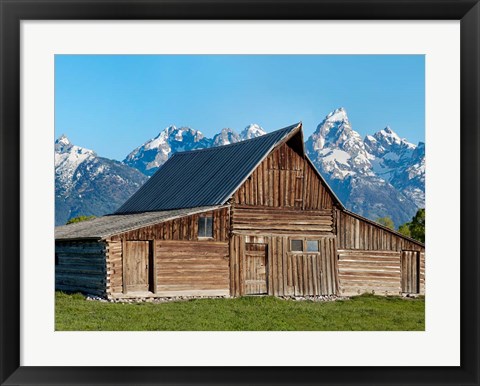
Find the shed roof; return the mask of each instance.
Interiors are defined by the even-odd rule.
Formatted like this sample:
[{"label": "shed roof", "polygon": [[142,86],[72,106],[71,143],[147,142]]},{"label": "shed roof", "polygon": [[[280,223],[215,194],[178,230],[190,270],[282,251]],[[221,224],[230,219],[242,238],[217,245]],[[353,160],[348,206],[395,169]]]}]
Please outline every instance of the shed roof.
[{"label": "shed roof", "polygon": [[109,215],[82,222],[55,227],[55,240],[61,240],[84,239],[94,239],[98,240],[103,239],[112,235],[121,233],[162,222],[185,216],[217,209],[220,206],[210,206],[206,207],[200,207],[184,209],[141,213],[117,215]]},{"label": "shed roof", "polygon": [[220,205],[224,204],[264,158],[280,143],[301,128],[301,122],[262,136],[228,145],[185,152],[176,153],[129,199],[114,213],[117,214],[157,211],[205,206]]}]

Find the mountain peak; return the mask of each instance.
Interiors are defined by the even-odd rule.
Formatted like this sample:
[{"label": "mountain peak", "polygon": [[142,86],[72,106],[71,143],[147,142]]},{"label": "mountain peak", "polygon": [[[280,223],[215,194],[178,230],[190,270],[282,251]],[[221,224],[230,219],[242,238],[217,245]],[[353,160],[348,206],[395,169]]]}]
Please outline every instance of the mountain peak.
[{"label": "mountain peak", "polygon": [[311,137],[310,145],[312,150],[318,150],[327,147],[341,148],[345,146],[349,147],[354,146],[362,146],[363,144],[360,135],[354,130],[352,128],[348,119],[346,110],[342,107],[341,107],[329,113],[322,122],[318,125],[316,130]]},{"label": "mountain peak", "polygon": [[234,130],[230,128],[223,128],[220,133],[216,134],[213,138],[213,146],[221,146],[230,144],[235,143],[241,141],[241,139],[238,133]]},{"label": "mountain peak", "polygon": [[240,134],[241,139],[243,140],[255,138],[266,134],[266,132],[262,127],[257,124],[253,124],[253,123],[244,128],[244,129]]},{"label": "mountain peak", "polygon": [[204,138],[204,135],[199,131],[186,126],[178,127],[172,124],[163,130],[154,138],[149,140],[134,150],[125,158],[124,163],[137,169],[147,175],[151,175],[174,153],[208,147],[211,145],[211,140]]},{"label": "mountain peak", "polygon": [[65,134],[62,134],[60,137],[55,140],[55,144],[70,145],[71,143],[70,141]]},{"label": "mountain peak", "polygon": [[386,148],[393,147],[400,147],[413,150],[416,146],[405,139],[400,137],[394,130],[392,130],[390,126],[386,126],[385,128],[381,130],[374,134],[374,138],[380,143],[380,145]]},{"label": "mountain peak", "polygon": [[60,153],[68,151],[73,147],[73,145],[66,136],[67,135],[63,134],[60,137],[55,140],[54,146],[55,152]]},{"label": "mountain peak", "polygon": [[343,107],[339,107],[331,112],[327,115],[324,121],[337,122],[338,122],[342,121],[347,123],[349,122],[346,109]]}]

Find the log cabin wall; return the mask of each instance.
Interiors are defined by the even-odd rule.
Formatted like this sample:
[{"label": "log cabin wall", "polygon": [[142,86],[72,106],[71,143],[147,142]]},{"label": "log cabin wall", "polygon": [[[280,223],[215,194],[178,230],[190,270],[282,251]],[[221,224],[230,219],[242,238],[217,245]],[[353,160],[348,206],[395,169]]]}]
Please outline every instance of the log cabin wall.
[{"label": "log cabin wall", "polygon": [[99,296],[104,296],[106,291],[106,243],[94,241],[57,241],[55,245],[55,288],[58,290],[72,292],[81,292]]},{"label": "log cabin wall", "polygon": [[198,217],[213,216],[213,241],[224,241],[228,240],[229,217],[229,209],[226,207],[212,211],[183,217],[153,225],[139,228],[131,231],[115,235],[110,238],[111,241],[128,240],[192,240],[198,240]]},{"label": "log cabin wall", "polygon": [[277,208],[246,206],[232,206],[232,231],[237,234],[254,235],[256,234],[261,235],[269,234],[286,235],[296,234],[316,236],[332,236],[334,220],[333,217],[333,211],[328,209],[320,210],[311,210],[299,211],[293,208]]},{"label": "log cabin wall", "polygon": [[[110,237],[107,241],[107,292],[108,296],[117,298],[129,296],[124,285],[126,274],[124,267],[124,253],[127,243],[138,241],[150,241],[149,249],[152,256],[149,265],[150,274],[149,281],[150,296],[187,296],[208,295],[223,296],[229,294],[228,267],[229,209],[228,207],[192,215],[137,229]],[[206,216],[213,216],[213,238],[198,238],[198,218]]]},{"label": "log cabin wall", "polygon": [[[337,210],[336,216],[337,220],[338,263],[339,289],[340,295],[355,295],[367,292],[385,295],[397,295],[401,292],[425,294],[425,258],[424,247],[412,241],[341,210]],[[413,272],[412,263],[418,270],[418,279],[419,285],[412,291],[413,286],[405,284],[407,280],[417,280],[416,271]],[[418,259],[418,264],[413,262],[411,255]],[[405,260],[403,256],[408,256],[409,262]]]},{"label": "log cabin wall", "polygon": [[204,241],[193,242],[189,241],[177,241],[155,240],[155,253],[157,277],[157,285],[156,296],[226,296],[230,295],[229,286],[228,242]]}]

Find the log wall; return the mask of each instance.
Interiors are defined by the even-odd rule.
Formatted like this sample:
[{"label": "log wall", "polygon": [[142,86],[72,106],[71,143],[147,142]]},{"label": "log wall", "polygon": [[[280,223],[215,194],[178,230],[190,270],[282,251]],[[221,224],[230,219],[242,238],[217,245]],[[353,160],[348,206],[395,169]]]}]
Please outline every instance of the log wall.
[{"label": "log wall", "polygon": [[266,234],[282,234],[291,235],[295,234],[310,235],[331,235],[333,231],[333,211],[330,209],[318,210],[300,211],[290,208],[270,208],[266,207],[242,206],[237,205],[232,208],[232,231],[236,233],[265,235]]},{"label": "log wall", "polygon": [[[217,210],[184,217],[134,230],[113,236],[108,240],[107,257],[107,279],[106,286],[108,295],[115,297],[122,297],[124,289],[123,284],[123,251],[125,241],[155,241],[155,262],[150,269],[154,269],[155,285],[156,291],[150,296],[191,296],[202,295],[223,296],[229,294],[228,271],[228,253],[229,223],[230,219],[229,208],[222,208]],[[198,217],[213,216],[213,238],[203,239],[198,237]],[[171,271],[173,262],[168,260],[166,251],[179,262]],[[195,280],[190,275],[197,271]],[[219,279],[215,285],[210,281]],[[196,261],[192,260],[196,256],[200,258]],[[182,279],[182,270],[185,274]],[[159,248],[161,244],[165,248]],[[202,276],[206,279],[201,281]]]},{"label": "log wall", "polygon": [[156,295],[161,296],[229,296],[229,276],[228,243],[224,242],[204,241],[193,242],[181,241],[167,241],[157,240],[155,244],[155,251],[157,283]]},{"label": "log wall", "polygon": [[55,286],[56,290],[72,292],[81,292],[104,297],[106,290],[106,245],[104,242],[88,241],[76,242],[58,241],[55,245],[56,262],[55,269]]},{"label": "log wall", "polygon": [[213,216],[213,241],[225,241],[228,239],[229,217],[229,208],[223,208],[213,211],[187,216],[157,224],[140,228],[127,232],[112,236],[110,240],[115,241],[124,240],[152,240],[156,239],[161,240],[198,240],[198,218],[202,216]]},{"label": "log wall", "polygon": [[245,254],[246,244],[265,244],[267,256],[267,289],[269,295],[280,296],[312,296],[333,294],[337,292],[338,284],[336,275],[337,265],[334,237],[307,238],[311,240],[319,240],[320,244],[319,252],[291,252],[290,247],[290,239],[305,239],[298,236],[250,236],[238,235],[233,235],[230,245],[230,292],[232,296],[240,296],[245,295]]},{"label": "log wall", "polygon": [[331,209],[333,205],[332,197],[308,161],[291,147],[290,142],[281,145],[268,156],[255,170],[252,174],[240,187],[234,194],[234,203],[242,205],[306,209]]},{"label": "log wall", "polygon": [[[363,293],[372,293],[384,295],[398,295],[402,293],[425,293],[425,258],[424,247],[395,233],[338,209],[336,214],[337,222],[336,226],[338,247],[339,285],[341,295],[355,295]],[[413,275],[413,263],[403,261],[402,255],[409,255],[419,256],[419,290],[413,290],[414,286],[406,285],[407,281],[416,280],[415,275],[413,279],[407,278],[406,275]]]},{"label": "log wall", "polygon": [[401,275],[400,258],[401,252],[393,251],[388,251],[342,250],[338,250],[338,273],[339,279],[340,295],[357,295],[363,293],[372,293],[380,295],[399,295],[401,292]]}]

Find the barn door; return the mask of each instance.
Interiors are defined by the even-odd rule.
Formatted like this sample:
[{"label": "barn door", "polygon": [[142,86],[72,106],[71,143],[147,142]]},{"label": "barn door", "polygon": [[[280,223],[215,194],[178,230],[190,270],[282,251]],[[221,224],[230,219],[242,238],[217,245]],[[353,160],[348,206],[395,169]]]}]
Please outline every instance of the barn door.
[{"label": "barn door", "polygon": [[420,271],[420,265],[419,252],[415,251],[402,251],[401,264],[401,284],[403,293],[415,294],[419,293]]},{"label": "barn door", "polygon": [[144,292],[149,290],[149,241],[125,241],[124,260],[125,271],[124,282],[124,291],[129,292]]},{"label": "barn door", "polygon": [[268,272],[267,271],[267,244],[247,243],[245,245],[244,264],[243,262],[244,273],[245,293],[246,295],[267,294],[268,290],[267,283]]}]

